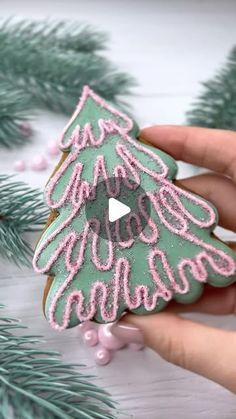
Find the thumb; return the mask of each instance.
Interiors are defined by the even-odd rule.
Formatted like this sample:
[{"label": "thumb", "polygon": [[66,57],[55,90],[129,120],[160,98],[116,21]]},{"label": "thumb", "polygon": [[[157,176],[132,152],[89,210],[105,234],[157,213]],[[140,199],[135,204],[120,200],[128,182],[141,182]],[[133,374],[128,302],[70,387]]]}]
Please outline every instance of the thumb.
[{"label": "thumb", "polygon": [[122,319],[122,324],[112,328],[112,333],[121,338],[121,329],[129,328],[132,333],[136,330],[136,334],[142,333],[145,344],[158,353],[167,361],[196,373],[214,381],[222,385],[231,391],[236,393],[236,333],[213,328],[180,317],[172,313],[157,313],[159,314],[145,316],[127,315]]}]

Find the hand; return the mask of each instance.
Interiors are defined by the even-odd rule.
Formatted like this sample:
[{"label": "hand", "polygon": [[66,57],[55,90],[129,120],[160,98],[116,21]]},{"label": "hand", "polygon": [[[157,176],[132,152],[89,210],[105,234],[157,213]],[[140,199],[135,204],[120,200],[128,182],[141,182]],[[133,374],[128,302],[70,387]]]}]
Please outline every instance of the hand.
[{"label": "hand", "polygon": [[[206,285],[203,296],[194,304],[186,305],[181,305],[174,302],[170,303],[166,311],[155,315],[141,316],[128,314],[111,330],[115,336],[130,339],[132,333],[133,341],[140,342],[144,340],[145,344],[160,354],[165,360],[215,381],[236,394],[236,332],[221,330],[185,319],[180,316],[181,312],[198,312],[221,315],[236,314],[236,284],[225,288],[214,288]],[[236,232],[236,133],[228,131],[189,127],[171,126],[154,126],[141,131],[141,138],[173,156],[176,160],[180,160],[210,169],[213,173],[208,173],[181,180],[183,186],[207,199],[215,205],[219,213],[219,225]],[[236,251],[236,245],[231,245]]]}]

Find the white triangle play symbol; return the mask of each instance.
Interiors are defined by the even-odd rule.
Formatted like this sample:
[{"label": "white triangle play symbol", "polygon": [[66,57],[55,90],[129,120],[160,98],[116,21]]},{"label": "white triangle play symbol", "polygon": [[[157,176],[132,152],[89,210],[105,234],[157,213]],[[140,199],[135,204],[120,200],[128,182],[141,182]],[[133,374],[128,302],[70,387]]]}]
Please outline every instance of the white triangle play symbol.
[{"label": "white triangle play symbol", "polygon": [[124,204],[118,200],[113,198],[109,198],[108,209],[108,217],[110,222],[113,222],[119,219],[130,212],[131,211],[130,207]]}]

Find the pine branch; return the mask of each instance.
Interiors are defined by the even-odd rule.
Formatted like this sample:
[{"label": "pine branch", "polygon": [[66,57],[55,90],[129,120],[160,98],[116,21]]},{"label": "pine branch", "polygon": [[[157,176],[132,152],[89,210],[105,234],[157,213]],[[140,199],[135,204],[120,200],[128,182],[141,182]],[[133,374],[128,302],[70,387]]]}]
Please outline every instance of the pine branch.
[{"label": "pine branch", "polygon": [[53,21],[32,21],[24,20],[16,21],[12,19],[0,21],[0,42],[7,42],[9,37],[13,40],[18,42],[20,37],[20,43],[28,47],[29,43],[37,47],[41,46],[41,48],[48,49],[53,48],[64,49],[65,51],[72,50],[76,52],[88,52],[90,53],[106,49],[106,45],[108,38],[107,34],[101,31],[98,31],[89,25],[84,25],[77,22]]},{"label": "pine branch", "polygon": [[25,233],[40,230],[45,222],[46,218],[48,212],[44,205],[41,192],[37,190],[32,189],[22,182],[12,181],[10,176],[0,175],[0,255],[18,264],[29,264],[32,257],[33,252],[28,242],[25,237]]},{"label": "pine branch", "polygon": [[[31,24],[24,21],[16,23],[8,23],[4,22],[0,28],[0,80],[6,80],[15,88],[22,88],[31,95],[34,106],[45,107],[51,110],[71,113],[76,105],[83,86],[87,84],[107,100],[114,102],[119,102],[118,95],[130,93],[130,88],[134,83],[132,78],[125,73],[118,72],[114,66],[105,58],[95,53],[102,44],[100,33],[93,31],[90,38],[97,40],[89,50],[87,42],[89,28],[75,35],[76,42],[72,36],[68,38],[67,29],[63,31],[63,24],[61,32],[55,25],[51,28],[53,38],[47,40],[47,33],[50,29],[50,24],[42,23],[42,29],[36,28],[31,42],[27,37],[33,29]],[[55,37],[60,40],[54,42]],[[80,48],[77,40],[80,39]],[[42,49],[42,41],[45,47]]]},{"label": "pine branch", "polygon": [[[8,419],[11,417],[18,419],[29,419],[33,418],[42,419],[54,419],[58,418],[65,419],[114,419],[115,417],[112,412],[114,406],[108,393],[88,381],[89,377],[77,371],[78,365],[74,365],[63,363],[58,357],[58,353],[39,349],[38,344],[42,343],[42,338],[35,336],[30,336],[19,334],[20,330],[25,328],[15,320],[2,315],[0,318],[0,404],[1,408],[0,419]],[[12,333],[14,330],[18,331],[16,335]]]},{"label": "pine branch", "polygon": [[15,146],[24,144],[26,140],[26,136],[22,128],[22,125],[24,122],[32,112],[31,108],[32,104],[30,102],[30,95],[19,89],[13,90],[11,85],[7,84],[4,82],[0,83],[0,145],[9,148]]},{"label": "pine branch", "polygon": [[207,82],[203,83],[204,91],[193,105],[191,110],[187,114],[187,122],[192,125],[214,128],[229,129],[236,130],[236,47],[234,47],[231,52],[224,67],[217,73],[215,77]]}]

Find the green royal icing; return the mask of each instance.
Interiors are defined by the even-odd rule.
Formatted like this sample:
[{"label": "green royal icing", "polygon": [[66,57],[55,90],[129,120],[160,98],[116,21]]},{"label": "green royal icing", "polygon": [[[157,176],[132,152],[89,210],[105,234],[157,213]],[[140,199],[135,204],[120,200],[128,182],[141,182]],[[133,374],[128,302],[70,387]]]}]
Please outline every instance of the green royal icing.
[{"label": "green royal icing", "polygon": [[[114,243],[115,260],[123,257],[127,258],[131,265],[130,288],[131,296],[134,292],[137,284],[142,284],[148,287],[151,296],[157,288],[151,278],[148,263],[148,257],[151,247],[161,249],[166,255],[169,263],[172,268],[177,283],[182,284],[176,270],[179,263],[183,258],[195,258],[203,248],[171,232],[161,221],[152,204],[150,217],[159,228],[159,239],[155,245],[146,244],[137,237],[131,248],[125,250]],[[117,143],[125,144],[127,148],[145,167],[157,171],[157,164],[148,156],[136,149],[117,132],[107,135],[103,143],[99,147],[91,146],[82,149],[75,160],[67,168],[56,184],[52,194],[52,200],[57,201],[62,197],[73,173],[75,166],[80,161],[83,165],[82,178],[91,184],[93,179],[93,170],[97,156],[105,155],[107,172],[109,177],[113,176],[114,167],[124,163],[114,150]],[[83,291],[85,302],[89,301],[91,288],[96,281],[103,281],[111,290],[111,282],[114,272],[113,268],[107,271],[99,271],[91,260],[91,233],[85,253],[83,265],[57,303],[55,314],[55,321],[61,325],[67,299],[71,292],[79,289]],[[99,137],[100,131],[98,124],[99,119],[115,121],[121,127],[125,126],[124,120],[114,115],[95,101],[93,97],[88,96],[83,107],[78,115],[64,133],[63,144],[69,139],[79,123],[81,129],[90,121],[95,138]],[[40,252],[37,262],[39,269],[44,267],[65,237],[70,232],[82,233],[86,222],[86,213],[83,205],[80,215],[59,233],[55,239]],[[55,276],[46,299],[45,312],[48,319],[52,301],[59,289],[64,283],[68,275],[65,263],[65,256],[63,252],[47,273]],[[210,234],[214,226],[210,228],[200,228],[188,219],[188,231],[199,239],[223,251],[235,261],[235,255],[231,249]],[[195,279],[188,268],[186,274],[189,284],[189,291],[184,294],[175,293],[172,298],[181,303],[190,303],[198,299],[202,292],[203,284]],[[69,198],[62,207],[58,209],[59,215],[44,232],[37,246],[36,252],[69,215],[72,211],[72,205]],[[225,276],[215,272],[209,264],[205,263],[208,273],[207,283],[217,287],[224,287],[235,281],[235,273]],[[175,179],[177,170],[176,162],[169,156],[163,152],[148,145],[142,146],[159,156],[168,168],[168,179]],[[204,221],[209,215],[200,206],[190,201],[186,196],[180,195],[180,201],[196,219]],[[160,186],[152,177],[143,171],[139,171],[142,188],[147,192],[158,191]],[[104,261],[107,255],[106,239],[100,238],[99,254]],[[68,327],[73,327],[80,322],[76,313],[76,306],[74,303]],[[127,305],[123,296],[120,295],[117,319],[127,310]],[[159,262],[158,267],[159,274],[165,286],[170,287],[168,276]],[[168,303],[160,297],[153,312],[161,311]],[[137,314],[145,314],[150,313],[142,305],[132,311]],[[104,322],[98,306],[94,320],[98,322]],[[135,139],[138,135],[138,128],[135,124],[129,136]],[[74,262],[81,243],[76,243],[72,253]],[[150,231],[148,224],[143,231],[147,236]],[[167,210],[166,217],[171,221],[171,215]],[[217,223],[217,213],[214,208],[216,219]],[[205,202],[209,203],[201,198],[201,202]],[[74,150],[72,145],[69,151]],[[49,183],[54,179],[55,175]]]}]

